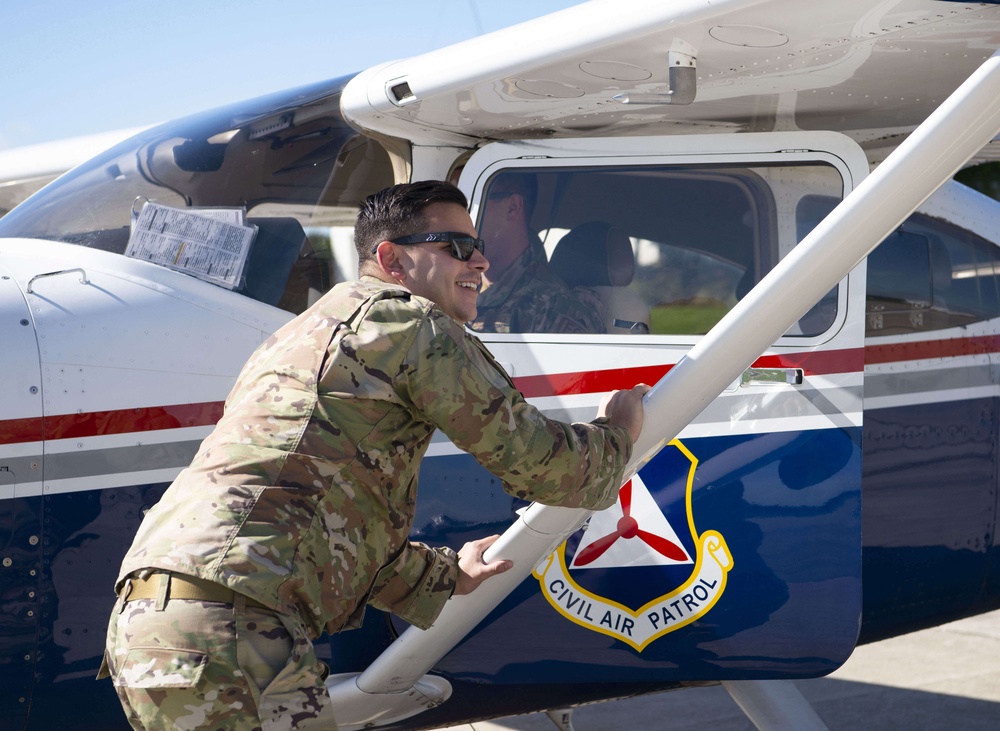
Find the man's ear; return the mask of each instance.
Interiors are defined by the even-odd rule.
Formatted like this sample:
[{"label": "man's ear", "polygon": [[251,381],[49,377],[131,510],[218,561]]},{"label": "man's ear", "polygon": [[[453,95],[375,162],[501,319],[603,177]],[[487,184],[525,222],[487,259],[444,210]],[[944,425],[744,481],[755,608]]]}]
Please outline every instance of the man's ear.
[{"label": "man's ear", "polygon": [[406,275],[404,266],[397,254],[397,250],[395,245],[388,241],[382,241],[377,245],[375,253],[376,261],[381,271],[395,281],[401,282],[405,279]]},{"label": "man's ear", "polygon": [[513,216],[517,214],[523,215],[525,204],[524,198],[521,194],[515,193],[507,197],[505,210],[508,216]]}]

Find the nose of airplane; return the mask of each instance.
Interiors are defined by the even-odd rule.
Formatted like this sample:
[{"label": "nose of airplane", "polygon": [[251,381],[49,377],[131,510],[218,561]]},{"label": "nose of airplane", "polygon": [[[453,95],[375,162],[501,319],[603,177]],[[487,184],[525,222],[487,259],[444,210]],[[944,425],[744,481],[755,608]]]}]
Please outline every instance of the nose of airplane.
[{"label": "nose of airplane", "polygon": [[[0,265],[0,341],[3,345],[3,366],[4,377],[0,379],[0,402],[3,406],[0,417],[0,432],[9,435],[0,446],[0,466],[7,466],[6,475],[0,470],[0,499],[14,496],[13,479],[30,475],[30,465],[25,465],[26,469],[13,470],[9,460],[14,459],[13,452],[4,456],[3,452],[12,450],[8,443],[15,441],[22,443],[41,440],[42,391],[39,346],[33,321],[26,299],[24,287],[8,266]],[[4,477],[10,478],[6,487]]]}]

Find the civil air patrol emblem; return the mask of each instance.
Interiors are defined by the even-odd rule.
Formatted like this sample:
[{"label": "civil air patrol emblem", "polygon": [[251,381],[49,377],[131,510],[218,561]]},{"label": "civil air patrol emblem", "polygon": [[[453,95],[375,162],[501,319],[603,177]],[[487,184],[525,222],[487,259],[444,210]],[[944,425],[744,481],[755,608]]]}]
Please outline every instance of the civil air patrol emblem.
[{"label": "civil air patrol emblem", "polygon": [[618,500],[611,508],[594,514],[586,525],[537,566],[534,573],[548,602],[564,617],[585,628],[614,637],[641,652],[652,641],[693,622],[709,611],[723,594],[733,559],[722,535],[713,529],[698,533],[692,512],[692,493],[698,460],[676,439],[657,456],[656,491],[652,491],[637,473],[619,489]]}]

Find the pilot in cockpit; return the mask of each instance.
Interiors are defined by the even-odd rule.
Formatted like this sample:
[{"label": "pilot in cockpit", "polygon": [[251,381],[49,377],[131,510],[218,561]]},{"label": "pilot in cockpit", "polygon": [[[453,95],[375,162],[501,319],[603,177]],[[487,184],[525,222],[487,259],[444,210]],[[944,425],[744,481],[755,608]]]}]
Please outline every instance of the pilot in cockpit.
[{"label": "pilot in cockpit", "polygon": [[483,287],[477,303],[478,316],[467,325],[476,332],[520,333],[604,333],[606,328],[603,307],[597,295],[580,288],[572,290],[550,269],[542,242],[529,226],[537,189],[536,176],[529,174],[504,173],[493,182],[487,195],[479,229],[480,236],[488,242],[490,267],[483,275]]}]

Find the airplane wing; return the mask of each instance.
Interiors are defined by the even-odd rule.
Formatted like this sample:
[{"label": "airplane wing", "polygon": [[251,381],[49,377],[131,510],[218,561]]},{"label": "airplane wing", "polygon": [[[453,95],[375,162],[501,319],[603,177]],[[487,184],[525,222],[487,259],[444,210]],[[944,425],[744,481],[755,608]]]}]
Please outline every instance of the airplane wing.
[{"label": "airplane wing", "polygon": [[[597,0],[418,57],[372,68],[348,85],[341,105],[347,117],[360,127],[425,145],[475,146],[485,139],[509,139],[792,130],[836,130],[857,141],[877,161],[933,111],[1000,44],[1000,15],[993,4],[906,0],[805,3],[792,0],[682,0],[677,2]],[[693,97],[671,104],[670,71],[679,67],[694,68]],[[977,154],[977,160],[996,156],[993,145]]]},{"label": "airplane wing", "polygon": [[100,133],[36,144],[0,151],[0,216],[61,174],[123,140],[129,138],[144,129],[140,127]]}]

